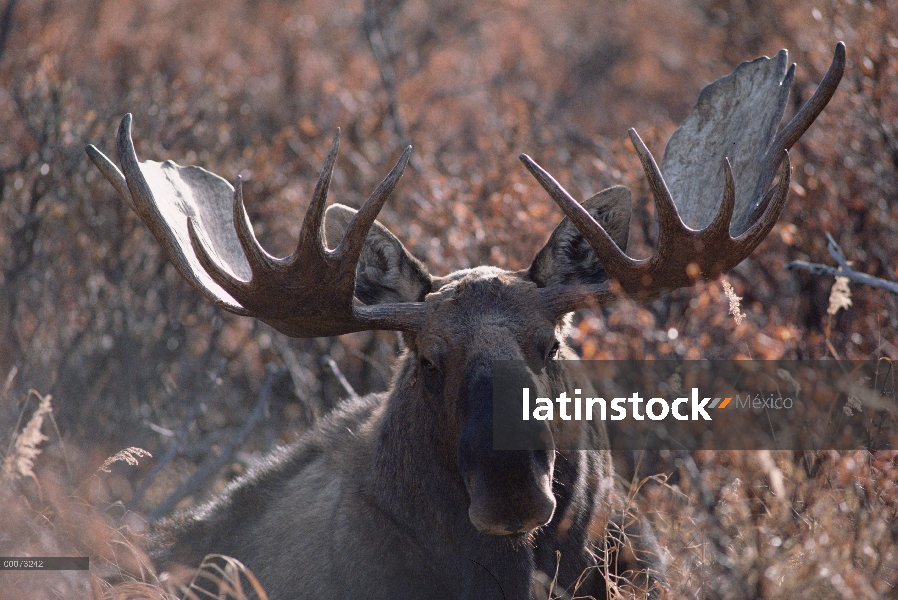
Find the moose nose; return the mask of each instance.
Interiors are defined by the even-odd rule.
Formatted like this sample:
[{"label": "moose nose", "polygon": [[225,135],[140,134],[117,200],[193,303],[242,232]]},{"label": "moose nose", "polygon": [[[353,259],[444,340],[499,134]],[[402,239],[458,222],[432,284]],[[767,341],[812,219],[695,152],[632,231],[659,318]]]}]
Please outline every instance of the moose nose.
[{"label": "moose nose", "polygon": [[502,536],[524,533],[537,529],[547,524],[552,518],[556,505],[555,500],[551,493],[537,489],[531,489],[529,493],[521,495],[498,491],[483,489],[484,486],[474,484],[471,488],[471,502],[468,513],[472,524],[481,532],[490,535]]},{"label": "moose nose", "polygon": [[524,526],[524,521],[514,521],[504,525],[503,530],[508,534],[514,534],[529,530]]},{"label": "moose nose", "polygon": [[535,530],[545,525],[551,520],[554,509],[554,502],[544,508],[547,510],[541,510],[526,518],[492,519],[476,510],[469,510],[469,517],[477,529],[483,533],[490,535],[502,536],[520,534]]},{"label": "moose nose", "polygon": [[547,521],[551,519],[551,513],[548,519],[541,518],[533,519],[528,521],[518,520],[506,523],[503,527],[505,535],[511,535],[529,532],[534,530],[547,524]]}]

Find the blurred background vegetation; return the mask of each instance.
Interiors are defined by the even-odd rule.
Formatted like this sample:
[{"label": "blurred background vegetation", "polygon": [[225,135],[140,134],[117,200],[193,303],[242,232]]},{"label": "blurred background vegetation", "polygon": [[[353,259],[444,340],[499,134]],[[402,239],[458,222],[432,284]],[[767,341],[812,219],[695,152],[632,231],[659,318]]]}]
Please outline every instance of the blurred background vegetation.
[{"label": "blurred background vegetation", "polygon": [[[824,232],[831,233],[857,269],[889,280],[898,277],[898,8],[894,1],[633,0],[623,3],[591,0],[471,2],[460,0],[274,1],[5,0],[0,21],[0,436],[5,446],[39,406],[30,388],[52,396],[54,428],[41,459],[63,487],[120,524],[124,506],[143,517],[163,506],[188,506],[222,486],[265,450],[294,438],[352,389],[361,393],[386,389],[399,343],[394,333],[366,333],[318,340],[292,340],[255,321],[227,314],[204,300],[167,264],[150,233],[85,157],[87,142],[115,157],[115,130],[123,113],[132,112],[138,157],[200,165],[231,180],[243,176],[248,210],[261,242],[275,255],[290,252],[335,127],[344,131],[330,199],[358,207],[409,142],[415,146],[414,161],[379,219],[438,274],[483,263],[514,269],[526,266],[563,215],[516,160],[521,151],[532,155],[579,199],[618,183],[635,192],[630,255],[648,257],[655,236],[652,202],[625,130],[634,126],[659,159],[667,138],[689,111],[702,86],[729,72],[740,62],[788,48],[798,68],[788,115],[812,94],[840,39],[849,48],[846,76],[828,108],[792,151],[793,179],[790,202],[768,239],[729,276],[747,319],[734,323],[720,280],[676,292],[645,307],[629,302],[575,319],[573,342],[584,358],[898,358],[898,299],[892,294],[855,286],[850,309],[827,314],[831,280],[783,269],[790,260],[828,261]],[[895,457],[863,453],[818,455],[715,453],[657,459],[654,468],[676,479],[646,487],[638,499],[672,557],[672,598],[699,588],[729,597],[876,597],[895,592],[898,536]],[[114,466],[109,474],[91,475],[109,455],[133,445],[166,461]],[[36,533],[0,536],[0,543],[24,549]],[[187,490],[182,487],[198,469],[223,466]],[[50,494],[28,508],[41,515]]]}]

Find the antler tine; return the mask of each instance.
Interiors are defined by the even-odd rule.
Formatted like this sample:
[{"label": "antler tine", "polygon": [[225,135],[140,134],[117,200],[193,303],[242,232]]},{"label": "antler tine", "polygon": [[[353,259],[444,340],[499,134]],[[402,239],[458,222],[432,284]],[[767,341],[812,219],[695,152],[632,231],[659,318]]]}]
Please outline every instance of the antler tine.
[{"label": "antler tine", "polygon": [[810,126],[823,110],[833,96],[844,73],[846,62],[846,48],[844,43],[840,41],[836,46],[831,64],[827,72],[812,96],[792,118],[779,133],[772,145],[771,154],[774,158],[783,150],[789,150]]},{"label": "antler tine", "polygon": [[526,154],[521,154],[519,158],[527,169],[562,210],[588,242],[608,272],[612,270],[622,271],[629,267],[633,267],[638,262],[628,256],[621,250],[598,222],[546,171]]},{"label": "antler tine", "polygon": [[413,147],[409,145],[405,149],[394,167],[374,191],[349,224],[343,239],[334,251],[334,256],[339,259],[344,259],[356,263],[362,250],[368,233],[378,214],[398,183],[410,159]]},{"label": "antler tine", "polygon": [[729,236],[730,226],[735,206],[735,182],[730,162],[728,158],[724,156],[723,163],[724,175],[725,179],[724,196],[723,200],[717,214],[712,222],[706,229],[709,235],[716,237],[725,235]]},{"label": "antler tine", "polygon": [[216,260],[212,258],[207,242],[203,240],[192,217],[187,218],[187,227],[191,245],[201,265],[212,279],[239,302],[242,306],[247,306],[247,293],[250,282],[240,280],[221,267]]},{"label": "antler tine", "polygon": [[734,241],[734,252],[743,256],[750,254],[770,232],[781,214],[787,199],[791,176],[791,165],[788,151],[784,150],[778,185],[770,191],[761,206],[767,205],[763,215],[745,232]]},{"label": "antler tine", "polygon": [[[689,286],[700,276],[711,280],[733,268],[752,252],[768,234],[777,221],[785,205],[790,183],[790,166],[788,153],[784,151],[783,164],[778,185],[773,189],[762,204],[766,206],[763,216],[738,238],[733,239],[729,233],[735,204],[735,183],[729,160],[724,158],[723,166],[725,183],[722,202],[713,221],[703,229],[698,231],[688,228],[678,217],[674,220],[676,208],[672,205],[673,213],[666,216],[659,214],[659,236],[657,246],[651,258],[635,272],[619,274],[608,272],[620,281],[625,291],[638,297],[653,298],[661,290]],[[665,227],[664,218],[668,220]]]},{"label": "antler tine", "polygon": [[235,187],[233,209],[233,219],[236,234],[249,264],[251,273],[256,274],[278,260],[266,252],[261,246],[254,234],[250,220],[245,208],[243,197],[243,187],[242,178],[238,176]]},{"label": "antler tine", "polygon": [[[762,193],[772,180],[784,150],[789,150],[800,138],[821,113],[833,96],[843,76],[846,63],[846,48],[844,43],[840,41],[835,48],[833,58],[826,74],[811,97],[776,136],[763,160],[762,174],[758,183],[758,187],[755,191],[756,197]],[[754,210],[761,210],[759,206]]]},{"label": "antler tine", "polygon": [[672,197],[654,158],[634,128],[629,128],[628,134],[640,160],[643,170],[653,194],[655,205],[658,212],[659,228],[678,229],[684,226]]},{"label": "antler tine", "polygon": [[132,210],[136,210],[125,177],[117,167],[101,152],[93,145],[91,144],[86,147],[86,152],[91,160],[104,176],[112,185]]},{"label": "antler tine", "polygon": [[304,218],[297,246],[293,256],[297,258],[303,256],[305,252],[313,251],[319,256],[324,256],[325,250],[322,239],[322,228],[326,202],[333,171],[338,153],[339,148],[341,129],[337,128],[334,135],[331,148],[324,162],[317,181],[309,207]]},{"label": "antler tine", "polygon": [[117,140],[117,148],[124,178],[132,200],[137,211],[142,217],[142,212],[154,204],[151,190],[140,170],[131,134],[132,115],[128,112],[123,118],[118,129]]}]

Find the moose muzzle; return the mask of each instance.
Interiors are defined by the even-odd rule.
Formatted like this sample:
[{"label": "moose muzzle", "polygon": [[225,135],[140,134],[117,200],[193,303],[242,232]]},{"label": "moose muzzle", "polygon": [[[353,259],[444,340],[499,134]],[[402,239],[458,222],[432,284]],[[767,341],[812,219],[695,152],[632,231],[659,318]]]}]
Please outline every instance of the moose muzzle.
[{"label": "moose muzzle", "polygon": [[543,423],[533,424],[546,429],[538,434],[549,442],[545,448],[537,450],[499,451],[493,449],[493,399],[491,359],[483,358],[469,362],[464,388],[466,407],[458,449],[458,463],[470,500],[468,515],[473,525],[481,532],[492,535],[509,535],[527,532],[547,524],[552,518],[556,505],[552,484],[555,452],[549,428]]}]

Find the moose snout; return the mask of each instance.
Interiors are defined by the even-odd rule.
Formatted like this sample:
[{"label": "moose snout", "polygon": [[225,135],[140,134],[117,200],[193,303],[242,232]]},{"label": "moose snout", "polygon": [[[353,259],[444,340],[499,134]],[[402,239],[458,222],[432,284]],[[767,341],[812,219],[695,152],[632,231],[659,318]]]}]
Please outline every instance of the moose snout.
[{"label": "moose snout", "polygon": [[531,531],[549,523],[555,511],[556,503],[552,488],[555,452],[551,432],[545,423],[539,422],[533,425],[537,438],[544,434],[547,439],[541,449],[523,450],[495,450],[493,446],[493,402],[492,357],[484,355],[470,361],[464,392],[469,409],[459,440],[457,457],[459,470],[470,500],[468,515],[471,522],[480,532],[491,535],[511,535]]},{"label": "moose snout", "polygon": [[471,522],[480,532],[491,535],[510,535],[528,532],[548,524],[551,520],[556,507],[556,501],[551,488],[551,473],[543,473],[537,476],[531,472],[528,477],[503,477],[484,473],[471,475],[466,480],[466,486],[470,499],[468,514]]}]

